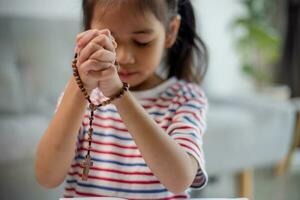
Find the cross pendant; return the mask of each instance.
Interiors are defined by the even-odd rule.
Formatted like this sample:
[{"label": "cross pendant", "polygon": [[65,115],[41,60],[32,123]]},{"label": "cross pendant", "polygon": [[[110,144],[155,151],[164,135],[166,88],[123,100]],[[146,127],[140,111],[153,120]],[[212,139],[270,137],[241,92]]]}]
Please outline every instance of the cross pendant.
[{"label": "cross pendant", "polygon": [[82,163],[83,169],[82,179],[83,181],[87,181],[88,179],[88,175],[90,167],[93,166],[93,162],[91,162],[91,158],[90,155],[87,155],[85,159]]}]

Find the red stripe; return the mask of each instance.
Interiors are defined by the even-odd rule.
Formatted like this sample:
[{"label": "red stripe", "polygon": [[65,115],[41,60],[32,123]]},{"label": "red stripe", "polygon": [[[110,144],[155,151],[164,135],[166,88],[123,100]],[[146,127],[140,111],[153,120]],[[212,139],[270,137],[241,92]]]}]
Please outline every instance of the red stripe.
[{"label": "red stripe", "polygon": [[201,158],[201,157],[198,152],[197,152],[192,148],[184,144],[180,143],[178,144],[180,145],[187,148],[191,150],[200,158]]},{"label": "red stripe", "polygon": [[[110,128],[115,130],[120,131],[124,133],[128,133],[128,130],[126,129],[119,128],[115,126],[105,125],[98,123],[95,122],[91,124],[94,126],[95,126],[103,128]],[[83,126],[88,127],[89,125],[89,123],[84,123],[83,121]],[[168,126],[162,126],[162,128],[166,128]]]},{"label": "red stripe", "polygon": [[[204,125],[205,123],[200,119],[196,113],[190,111],[182,110],[180,111],[176,111],[175,114],[180,114],[184,113],[185,114],[189,114],[193,115],[194,119],[195,117],[198,123],[199,122],[202,127],[206,126]],[[202,110],[200,110],[201,115],[202,114]]]},{"label": "red stripe", "polygon": [[[96,176],[89,175],[88,178],[91,179],[102,180],[110,182],[124,183],[129,184],[159,184],[161,183],[157,180],[140,181],[138,180],[133,181],[118,179],[104,177]],[[67,173],[71,176],[77,176],[81,177],[82,175],[77,172],[73,172],[75,173]]]},{"label": "red stripe", "polygon": [[159,121],[172,121],[172,118],[170,117],[165,117],[161,120]]},{"label": "red stripe", "polygon": [[[111,151],[104,151],[92,149],[89,151],[96,153],[103,154],[114,155],[127,158],[142,158],[142,156],[140,155],[131,155],[123,154]],[[82,151],[86,151],[89,149],[82,147],[76,150],[79,152]]]},{"label": "red stripe", "polygon": [[[189,90],[190,91],[185,91],[188,92],[191,94],[195,94],[194,93],[198,96],[195,97],[197,98],[189,99],[185,96],[183,96],[185,98],[185,101],[191,101],[191,100],[199,102],[201,104],[205,104],[205,102],[200,100],[201,99],[203,99],[203,93],[202,95],[199,91],[199,89],[196,85],[196,87],[191,85],[182,85],[178,87],[171,87],[171,89],[172,89],[174,93],[178,93],[178,90],[183,87]],[[185,90],[180,89],[183,91]],[[179,97],[183,97],[181,96],[179,96]]]},{"label": "red stripe", "polygon": [[[161,97],[158,99],[163,100],[163,102],[170,104],[170,103],[179,105],[179,106],[183,103],[175,100],[174,99],[174,98],[170,98],[170,99],[162,97]],[[153,102],[157,101],[157,98],[143,98],[143,100]],[[177,97],[181,97],[179,96],[175,96],[175,99]]]},{"label": "red stripe", "polygon": [[[103,171],[113,173],[119,174],[132,175],[140,175],[149,176],[153,176],[153,173],[149,172],[141,172],[135,171],[131,172],[119,170],[104,168],[93,166],[89,169],[97,171]],[[76,170],[77,167],[82,168],[84,168],[78,163],[71,165],[72,168]]]},{"label": "red stripe", "polygon": [[203,91],[196,85],[192,84],[188,84],[187,87],[189,90],[191,94],[196,93],[197,96],[198,94],[198,96],[203,98]]},{"label": "red stripe", "polygon": [[205,105],[206,103],[200,99],[198,98],[192,98],[194,99],[190,99],[189,102],[190,103],[192,101],[194,101],[200,104],[201,105]]},{"label": "red stripe", "polygon": [[197,144],[193,141],[187,138],[179,137],[177,138],[173,138],[176,140],[184,140],[189,142],[193,144],[197,149],[198,150],[201,152],[201,150]]},{"label": "red stripe", "polygon": [[181,111],[177,111],[176,110],[175,115],[179,114],[183,114],[181,113],[186,114],[191,114],[198,120],[196,121],[201,121],[197,115],[193,112],[185,110],[179,110]]},{"label": "red stripe", "polygon": [[[99,194],[87,193],[77,191],[74,187],[69,187],[71,188],[65,188],[66,191],[72,191],[76,193],[78,195],[90,197],[104,197],[106,196],[97,195]],[[178,199],[176,198],[182,199],[186,199],[189,197],[186,195],[176,195],[174,196],[168,197],[160,199],[155,199],[158,200],[171,200],[175,198]],[[138,199],[130,198],[127,199],[130,200],[138,200]],[[149,200],[151,199],[142,199],[145,200]],[[153,197],[151,200],[154,200]],[[139,200],[141,200],[141,199],[140,197]]]},{"label": "red stripe", "polygon": [[[103,117],[95,113],[94,114],[95,118],[103,120],[110,120],[124,124],[122,123],[124,123],[123,120],[117,118],[111,117]],[[166,117],[161,120],[159,121],[166,120],[171,121],[172,118],[170,117]],[[87,115],[84,115],[85,118],[89,119],[89,115],[85,114]]]},{"label": "red stripe", "polygon": [[[120,128],[113,126],[107,125],[103,125],[95,122],[91,125],[103,128],[109,128],[120,131],[126,133],[128,133],[128,130],[126,129]],[[89,126],[89,123],[83,123],[84,126]]]},{"label": "red stripe", "polygon": [[175,199],[179,198],[177,199],[186,199],[189,197],[186,195],[177,195],[172,197],[160,199],[161,200],[171,200],[175,198]]},{"label": "red stripe", "polygon": [[[94,117],[98,119],[105,120],[109,120],[121,123],[122,123],[124,122],[120,119],[112,117],[104,117],[99,115],[95,113],[94,112]],[[88,119],[89,119],[90,115],[85,114],[84,117]]]},{"label": "red stripe", "polygon": [[[176,101],[172,98],[173,99],[169,99],[161,97],[160,99],[164,100],[164,101],[169,104],[168,105],[162,105],[158,104],[152,105],[143,105],[144,108],[148,108],[152,106],[154,107],[155,106],[165,108],[169,107],[169,105],[171,102],[173,105],[176,104],[179,106],[180,106],[184,103],[186,103],[186,101],[191,102],[189,101],[194,101],[202,105],[205,105],[206,104],[204,100],[203,102],[202,100],[198,98],[188,99],[189,98],[185,97],[185,102]],[[148,99],[144,99],[152,102],[154,102],[158,99],[152,98],[146,98]],[[178,96],[175,96],[175,98],[178,97],[176,98],[181,98],[183,97],[176,95]]]},{"label": "red stripe", "polygon": [[105,197],[105,196],[93,194],[92,193],[80,192],[75,189],[76,188],[70,187],[72,188],[67,188],[64,190],[68,191],[72,191],[76,193],[78,195],[85,197]]},{"label": "red stripe", "polygon": [[[116,118],[110,117],[101,117],[100,115],[94,114],[95,118],[103,120],[109,120],[120,123],[120,124],[124,124],[122,120]],[[170,117],[164,117],[163,119],[159,120],[155,119],[156,123],[158,123],[162,121],[172,121],[172,118]],[[87,115],[84,115],[85,120],[86,119],[89,119],[89,115],[85,114]],[[82,125],[84,125],[83,123]]]},{"label": "red stripe", "polygon": [[155,104],[151,105],[142,105],[145,109],[149,109],[154,107],[157,108],[169,108],[170,106],[170,104],[166,105]]},{"label": "red stripe", "polygon": [[179,126],[181,127],[176,127],[169,131],[169,135],[173,133],[174,130],[186,130],[190,129],[195,130],[195,127],[187,126]]},{"label": "red stripe", "polygon": [[[120,145],[115,143],[103,142],[98,141],[93,138],[93,139],[92,143],[95,144],[101,145],[112,146],[124,149],[138,149],[137,146],[128,146]],[[88,140],[86,139],[83,139],[79,140],[80,143],[84,142],[88,142]]]}]

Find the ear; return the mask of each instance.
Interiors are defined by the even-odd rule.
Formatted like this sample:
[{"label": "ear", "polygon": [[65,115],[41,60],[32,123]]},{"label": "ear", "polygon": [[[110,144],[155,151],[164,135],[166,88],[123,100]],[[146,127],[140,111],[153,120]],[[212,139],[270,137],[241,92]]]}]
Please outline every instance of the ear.
[{"label": "ear", "polygon": [[175,42],[177,37],[178,32],[180,27],[181,20],[181,16],[179,15],[175,15],[171,20],[167,28],[165,43],[165,48],[171,48]]}]

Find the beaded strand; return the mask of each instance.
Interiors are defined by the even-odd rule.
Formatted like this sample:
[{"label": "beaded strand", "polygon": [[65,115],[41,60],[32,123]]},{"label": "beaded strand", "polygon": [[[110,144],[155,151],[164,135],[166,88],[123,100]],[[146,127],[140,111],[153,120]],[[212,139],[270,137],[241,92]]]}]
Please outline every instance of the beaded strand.
[{"label": "beaded strand", "polygon": [[[76,64],[77,62],[78,54],[76,53],[72,62],[73,75],[75,79],[77,84],[82,92],[85,98],[89,103],[89,108],[91,112],[90,115],[89,119],[88,140],[88,150],[84,160],[82,163],[83,171],[82,178],[83,182],[88,180],[88,175],[90,167],[93,166],[93,163],[90,155],[92,139],[93,131],[94,131],[92,125],[94,117],[94,113],[99,107],[104,106],[109,104],[114,100],[120,98],[124,95],[125,92],[129,90],[129,84],[124,82],[123,81],[123,86],[121,90],[118,93],[106,100],[97,105],[93,104],[87,91],[84,86],[79,74]],[[117,62],[115,63],[118,68],[116,69],[119,69],[119,65]]]}]

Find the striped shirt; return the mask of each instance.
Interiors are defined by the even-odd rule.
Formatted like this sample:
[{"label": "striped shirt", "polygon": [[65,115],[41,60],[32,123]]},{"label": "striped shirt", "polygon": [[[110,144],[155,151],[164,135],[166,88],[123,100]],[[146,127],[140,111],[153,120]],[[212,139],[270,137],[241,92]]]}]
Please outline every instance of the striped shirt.
[{"label": "striped shirt", "polygon": [[[181,194],[174,194],[166,189],[154,175],[145,162],[138,148],[123,122],[114,105],[112,104],[99,108],[95,111],[93,125],[94,130],[91,153],[93,165],[90,169],[89,174],[88,181],[81,181],[82,169],[81,164],[87,152],[88,142],[88,136],[87,132],[89,125],[89,110],[87,107],[78,136],[76,147],[75,156],[70,167],[65,183],[64,197],[117,197],[129,199],[186,199],[189,197],[187,191]],[[207,100],[201,88],[195,84],[171,78],[154,88],[144,91],[132,92],[146,111],[166,133],[180,145],[183,149],[197,160],[199,167],[195,179],[190,187],[199,189],[204,187],[207,182],[207,175],[205,169],[204,153],[202,147],[202,139],[206,126],[205,120],[207,105]],[[98,89],[94,89],[91,94],[91,100],[97,104],[104,98]]]}]

